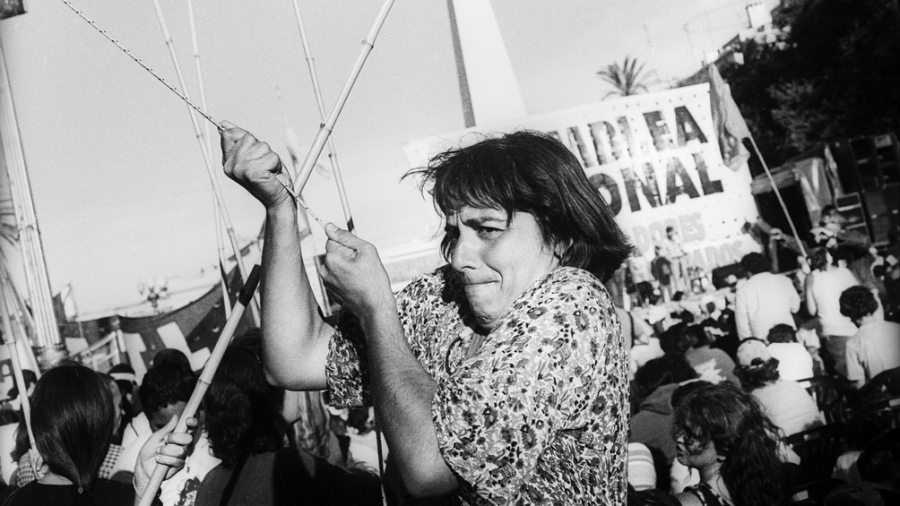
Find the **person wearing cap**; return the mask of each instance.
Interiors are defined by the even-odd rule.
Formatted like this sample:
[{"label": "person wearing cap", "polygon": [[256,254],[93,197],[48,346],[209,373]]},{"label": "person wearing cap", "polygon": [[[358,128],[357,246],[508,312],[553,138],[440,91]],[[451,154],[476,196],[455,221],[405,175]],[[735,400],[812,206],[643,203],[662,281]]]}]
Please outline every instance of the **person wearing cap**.
[{"label": "person wearing cap", "polygon": [[739,365],[734,370],[735,375],[740,379],[743,389],[755,397],[761,404],[772,421],[782,432],[784,437],[824,424],[825,420],[815,401],[798,382],[781,380],[779,373],[779,361],[771,356],[764,341],[753,338],[744,341],[738,349],[737,356]]}]

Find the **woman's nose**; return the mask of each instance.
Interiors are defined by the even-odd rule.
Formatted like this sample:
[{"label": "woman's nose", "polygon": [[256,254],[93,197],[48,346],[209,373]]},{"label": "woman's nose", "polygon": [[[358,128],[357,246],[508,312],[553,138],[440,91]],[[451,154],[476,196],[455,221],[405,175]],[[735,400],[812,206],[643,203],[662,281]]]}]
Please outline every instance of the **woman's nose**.
[{"label": "woman's nose", "polygon": [[454,241],[450,251],[450,263],[452,268],[458,272],[462,272],[466,270],[470,270],[476,268],[478,264],[478,254],[477,247],[472,240],[466,237],[464,233]]}]

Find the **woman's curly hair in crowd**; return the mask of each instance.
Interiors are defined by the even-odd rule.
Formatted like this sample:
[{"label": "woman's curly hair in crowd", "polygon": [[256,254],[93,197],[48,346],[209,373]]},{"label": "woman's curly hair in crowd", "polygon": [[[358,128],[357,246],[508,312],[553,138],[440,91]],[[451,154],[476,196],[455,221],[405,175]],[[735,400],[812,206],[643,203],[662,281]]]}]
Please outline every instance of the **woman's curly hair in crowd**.
[{"label": "woman's curly hair in crowd", "polygon": [[736,506],[765,506],[782,504],[786,498],[786,483],[778,451],[777,428],[764,413],[762,408],[751,395],[728,382],[701,387],[687,395],[676,407],[672,428],[674,438],[682,437],[701,447],[713,443],[718,454],[724,458],[720,470],[720,474]]},{"label": "woman's curly hair in crowd", "polygon": [[213,454],[222,460],[225,469],[232,469],[250,454],[257,454],[282,448],[286,425],[281,416],[284,391],[267,383],[263,370],[258,332],[251,331],[236,339],[226,351],[203,403],[206,417],[205,424]]}]

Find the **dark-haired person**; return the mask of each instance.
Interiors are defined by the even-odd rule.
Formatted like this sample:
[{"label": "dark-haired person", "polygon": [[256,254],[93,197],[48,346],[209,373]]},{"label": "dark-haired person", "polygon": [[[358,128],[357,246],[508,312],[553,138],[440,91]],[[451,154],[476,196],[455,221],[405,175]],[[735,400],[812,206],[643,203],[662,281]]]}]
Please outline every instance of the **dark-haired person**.
[{"label": "dark-haired person", "polygon": [[[181,415],[194,389],[197,380],[184,354],[176,350],[167,350],[156,357],[167,357],[163,360],[155,360],[145,375],[139,390],[142,401],[143,414],[147,421],[148,431],[156,431],[176,416]],[[195,492],[205,473],[217,465],[219,461],[208,452],[208,442],[203,433],[197,433],[188,461],[188,465],[160,487],[160,500],[164,506],[175,506],[179,501]],[[123,451],[115,467],[117,471],[128,471],[134,467],[138,451],[143,445],[149,433],[145,432],[137,436]]]},{"label": "dark-haired person", "polygon": [[467,504],[496,504],[558,502],[569,504],[623,504],[626,496],[625,461],[628,409],[628,364],[618,318],[601,280],[614,273],[631,250],[609,207],[587,179],[578,160],[560,142],[544,134],[524,131],[495,137],[437,155],[426,168],[416,171],[446,221],[443,250],[450,264],[415,280],[395,297],[391,292],[389,278],[373,246],[330,224],[322,276],[345,303],[334,326],[321,318],[303,268],[295,204],[275,176],[282,169],[277,155],[250,134],[227,123],[222,140],[226,172],[266,206],[267,216],[261,287],[264,361],[269,377],[288,389],[329,389],[334,403],[351,405],[374,402],[395,465],[408,493],[416,497],[455,495]]},{"label": "dark-haired person", "polygon": [[287,426],[282,417],[285,390],[267,384],[260,357],[261,349],[258,335],[250,334],[238,338],[228,347],[203,403],[205,417],[204,429],[208,436],[212,452],[222,463],[210,471],[202,481],[197,494],[195,506],[274,506],[284,504],[285,498],[300,499],[301,504],[326,506],[336,504],[381,505],[380,483],[375,475],[363,472],[351,473],[301,449],[285,447],[284,438]]},{"label": "dark-haired person", "polygon": [[184,462],[182,456],[190,438],[189,434],[169,434],[174,428],[174,423],[151,436],[142,450],[134,486],[98,478],[99,469],[103,463],[114,431],[115,407],[109,389],[99,374],[81,365],[65,364],[48,370],[37,383],[32,402],[31,420],[39,462],[44,465],[38,479],[16,490],[3,502],[3,506],[120,506],[136,502],[135,490],[143,491],[148,483],[148,471],[152,470],[154,461],[176,466],[166,475],[171,476]]},{"label": "dark-haired person", "polygon": [[740,264],[744,271],[750,275],[749,279],[738,285],[735,296],[735,318],[738,336],[741,340],[754,337],[765,338],[771,328],[778,324],[786,324],[796,328],[792,315],[800,309],[800,299],[791,280],[784,275],[771,273],[769,261],[760,253],[750,253],[741,258]]},{"label": "dark-haired person", "polygon": [[810,378],[814,376],[814,359],[805,346],[797,341],[795,329],[785,324],[779,324],[771,328],[767,337],[769,354],[779,362],[778,370],[781,380],[794,381]]},{"label": "dark-haired person", "polygon": [[809,261],[812,271],[805,281],[806,302],[808,313],[818,318],[818,331],[826,352],[823,359],[830,371],[846,376],[846,344],[849,337],[855,334],[857,329],[851,319],[841,313],[839,300],[842,293],[850,287],[859,285],[858,281],[844,263],[835,259],[829,251],[824,248],[817,248],[810,251]]},{"label": "dark-haired person", "polygon": [[677,495],[682,506],[770,506],[784,504],[787,498],[787,486],[780,459],[776,429],[752,396],[727,381],[716,385],[703,386],[689,393],[678,405],[675,412],[672,432],[678,447],[678,460],[683,464],[699,470],[701,483]]},{"label": "dark-haired person", "polygon": [[741,382],[743,389],[755,397],[763,407],[771,420],[781,431],[785,437],[824,424],[825,420],[815,401],[805,389],[795,381],[783,381],[779,375],[779,361],[770,356],[766,342],[754,338],[745,340],[738,349],[738,359],[739,363],[734,372]]},{"label": "dark-haired person", "polygon": [[840,307],[841,313],[851,319],[858,327],[858,331],[848,341],[846,347],[846,356],[847,378],[859,389],[883,371],[900,367],[900,324],[885,321],[877,299],[870,289],[862,286],[847,288],[840,296]]}]

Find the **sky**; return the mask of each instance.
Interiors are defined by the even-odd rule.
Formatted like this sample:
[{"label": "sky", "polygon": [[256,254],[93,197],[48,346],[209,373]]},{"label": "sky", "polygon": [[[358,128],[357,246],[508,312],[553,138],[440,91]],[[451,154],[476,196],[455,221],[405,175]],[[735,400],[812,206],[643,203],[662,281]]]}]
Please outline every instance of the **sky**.
[{"label": "sky", "polygon": [[[80,315],[101,312],[142,300],[137,285],[150,279],[191,275],[217,262],[214,206],[210,182],[184,103],[58,0],[27,1],[29,13],[0,22],[0,33],[53,293],[71,284]],[[410,167],[402,146],[407,142],[461,130],[464,126],[446,0],[397,0],[339,119],[333,137],[358,235],[384,250],[433,239],[440,228],[430,202],[424,199],[412,182],[399,179]],[[700,69],[703,53],[718,48],[746,25],[745,0],[492,0],[493,9],[529,115],[541,114],[597,102],[612,89],[595,75],[600,69],[629,55],[646,64],[659,89]],[[193,4],[208,112],[215,120],[229,120],[255,134],[288,160],[284,140],[286,122],[306,148],[312,143],[320,122],[291,1],[194,0]],[[378,0],[299,1],[326,106],[330,110],[362,48],[361,43],[382,3]],[[99,0],[71,0],[74,5],[173,85],[178,83],[152,1],[107,2]],[[186,0],[159,0],[191,95],[199,104],[199,92]],[[218,147],[214,163],[231,219],[240,242],[256,237],[264,217],[262,206],[221,173]],[[343,219],[334,180],[314,173],[304,192],[308,204],[325,220],[341,224]],[[318,248],[324,244],[324,233],[313,225]]]}]

